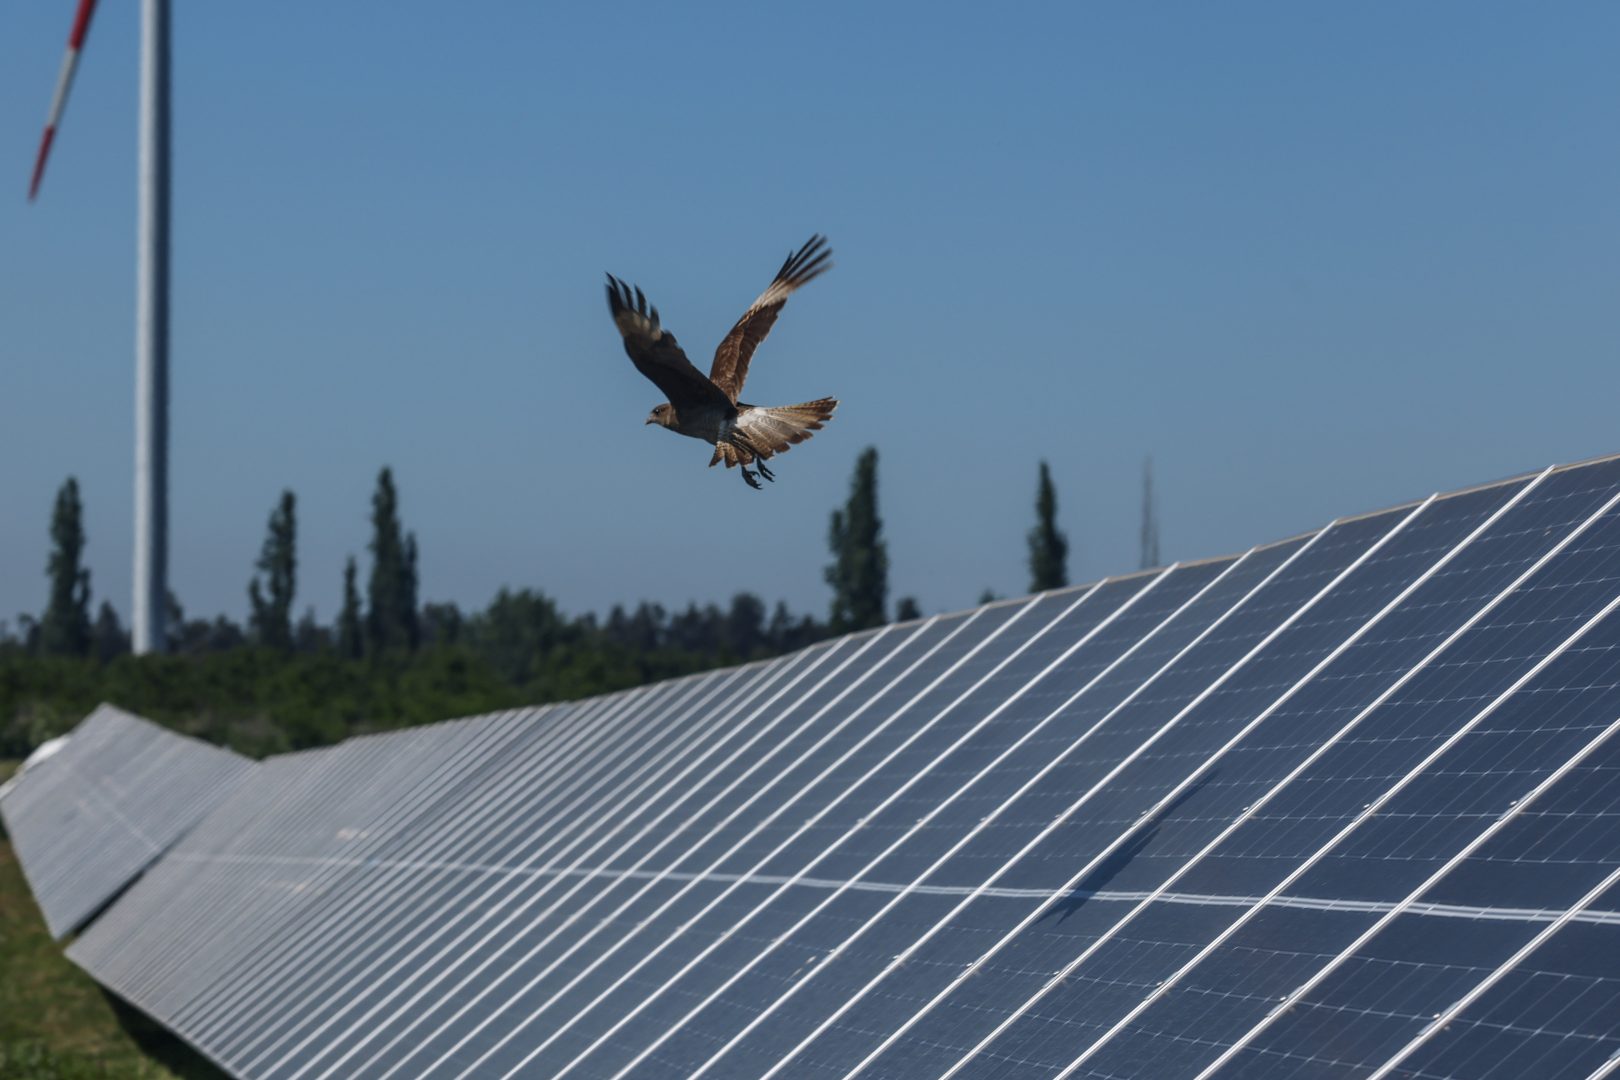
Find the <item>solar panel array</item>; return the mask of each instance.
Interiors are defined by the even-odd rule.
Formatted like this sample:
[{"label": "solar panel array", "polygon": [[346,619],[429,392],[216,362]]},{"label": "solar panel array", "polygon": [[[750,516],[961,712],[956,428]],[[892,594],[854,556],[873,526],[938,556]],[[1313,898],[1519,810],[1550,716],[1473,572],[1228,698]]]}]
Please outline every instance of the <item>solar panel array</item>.
[{"label": "solar panel array", "polygon": [[70,947],[76,962],[239,1076],[285,1080],[322,1077],[1608,1077],[1620,1063],[1620,458],[1563,468],[1352,519],[1277,545],[840,638],[787,657],[584,701],[373,737],[265,761]]},{"label": "solar panel array", "polygon": [[208,811],[254,763],[239,755],[173,732],[104,703],[82,721],[53,754],[27,766],[0,793],[0,812],[22,869],[53,937],[62,938],[90,918]]}]

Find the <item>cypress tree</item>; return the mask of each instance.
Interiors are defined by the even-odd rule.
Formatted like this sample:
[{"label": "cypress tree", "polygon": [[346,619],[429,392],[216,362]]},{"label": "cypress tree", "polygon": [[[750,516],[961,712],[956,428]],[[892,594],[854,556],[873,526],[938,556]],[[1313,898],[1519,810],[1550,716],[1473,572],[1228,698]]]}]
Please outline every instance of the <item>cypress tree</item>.
[{"label": "cypress tree", "polygon": [[765,643],[766,609],[762,600],[751,593],[741,592],[734,595],[724,622],[724,632],[725,644],[734,658],[745,660],[752,658]]},{"label": "cypress tree", "polygon": [[844,509],[833,513],[829,535],[829,546],[835,561],[825,571],[825,579],[834,591],[829,626],[834,633],[843,633],[882,625],[885,621],[888,559],[877,509],[877,450],[870,446],[859,456],[852,481],[850,497]]},{"label": "cypress tree", "polygon": [[172,654],[186,651],[188,629],[183,606],[172,589],[166,589],[164,600],[165,613],[164,620],[166,643],[166,651]]},{"label": "cypress tree", "polygon": [[293,629],[293,648],[300,653],[311,654],[323,652],[332,647],[332,634],[318,622],[313,606],[306,606],[306,610]]},{"label": "cypress tree", "polygon": [[404,628],[407,648],[414,651],[420,645],[418,550],[415,536],[413,531],[405,536],[405,563],[401,590],[403,597]]},{"label": "cypress tree", "polygon": [[343,582],[343,600],[337,623],[337,643],[339,655],[346,659],[358,659],[363,653],[363,629],[360,598],[357,587],[357,569],[355,559],[351,556],[346,560]]},{"label": "cypress tree", "polygon": [[[295,591],[296,569],[296,528],[295,495],[290,491],[284,491],[278,505],[269,518],[267,535],[256,563],[257,572],[250,583],[249,596],[251,607],[250,628],[260,643],[278,649],[289,649],[292,644],[291,610]],[[260,575],[265,583],[262,591]]]},{"label": "cypress tree", "polygon": [[385,467],[380,472],[374,497],[372,514],[373,536],[369,546],[373,559],[368,589],[366,621],[367,644],[372,651],[378,653],[399,649],[415,649],[418,636],[417,628],[415,571],[416,547],[414,537],[403,536],[398,515],[398,499],[390,469]]},{"label": "cypress tree", "polygon": [[109,602],[105,600],[99,605],[97,616],[92,629],[92,650],[97,659],[103,663],[130,651],[130,639],[117,614]]},{"label": "cypress tree", "polygon": [[897,603],[895,617],[897,622],[905,622],[914,621],[922,618],[922,613],[916,598],[909,596],[901,598]]},{"label": "cypress tree", "polygon": [[1056,526],[1056,497],[1047,462],[1043,460],[1040,464],[1036,507],[1037,523],[1028,536],[1031,581],[1030,592],[1038,592],[1061,588],[1068,584],[1066,563],[1068,551],[1067,538]]},{"label": "cypress tree", "polygon": [[88,655],[91,643],[90,594],[90,572],[81,563],[86,540],[82,522],[82,506],[76,479],[70,476],[57,493],[50,529],[53,546],[46,568],[50,582],[50,597],[40,625],[40,647],[46,654],[80,656]]}]

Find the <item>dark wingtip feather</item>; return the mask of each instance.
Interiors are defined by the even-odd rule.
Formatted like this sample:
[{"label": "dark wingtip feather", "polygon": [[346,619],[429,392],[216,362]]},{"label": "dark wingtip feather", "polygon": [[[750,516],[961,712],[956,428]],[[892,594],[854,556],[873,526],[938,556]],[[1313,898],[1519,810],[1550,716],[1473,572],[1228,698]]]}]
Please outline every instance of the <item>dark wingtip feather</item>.
[{"label": "dark wingtip feather", "polygon": [[827,239],[824,235],[816,233],[800,248],[789,256],[778,273],[777,280],[793,282],[796,287],[806,283],[830,268],[831,249],[826,247]]}]

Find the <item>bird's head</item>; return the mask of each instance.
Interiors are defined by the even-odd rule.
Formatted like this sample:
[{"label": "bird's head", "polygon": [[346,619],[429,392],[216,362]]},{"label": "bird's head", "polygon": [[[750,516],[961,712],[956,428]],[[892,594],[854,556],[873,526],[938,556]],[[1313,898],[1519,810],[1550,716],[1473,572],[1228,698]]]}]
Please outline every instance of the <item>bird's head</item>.
[{"label": "bird's head", "polygon": [[674,413],[671,405],[666,402],[653,407],[644,424],[672,427],[674,423]]}]

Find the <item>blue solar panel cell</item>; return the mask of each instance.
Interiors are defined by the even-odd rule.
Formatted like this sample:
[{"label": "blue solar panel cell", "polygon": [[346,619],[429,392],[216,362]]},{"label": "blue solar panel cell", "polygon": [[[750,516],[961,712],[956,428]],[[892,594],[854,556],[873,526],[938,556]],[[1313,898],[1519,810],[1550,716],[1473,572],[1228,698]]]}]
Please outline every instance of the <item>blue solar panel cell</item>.
[{"label": "blue solar panel cell", "polygon": [[[796,900],[786,882],[801,875],[824,877],[817,863],[824,851],[855,832],[925,764],[962,733],[948,721],[957,704],[1029,642],[1031,635],[1006,632],[1027,619],[1031,628],[1044,627],[1076,601],[1077,594],[1045,597],[1014,608],[1000,617],[994,630],[916,693],[899,713],[903,734],[888,734],[831,779],[838,797],[824,805],[814,827],[802,827],[778,844],[780,850],[749,867],[728,861],[721,870],[747,879],[760,875],[783,883],[772,887],[769,901],[755,906],[742,888],[730,888],[713,908],[690,925],[666,915],[648,924],[644,932],[657,945],[626,971],[624,980],[599,1000],[577,996],[566,1000],[559,1010],[564,1031],[595,1030],[606,1016],[609,1031],[641,1016],[640,1030],[661,1030],[664,1012],[686,1011],[683,999],[700,999],[717,990],[734,972],[723,964],[702,963],[703,956],[724,947],[729,958],[739,943],[755,939],[768,945],[800,916],[788,907]],[[533,1067],[543,1074],[554,1065],[538,1056]],[[679,980],[679,987],[668,994],[646,988],[669,986]],[[894,763],[903,758],[915,763],[900,769]],[[616,1046],[601,1048],[604,1054],[616,1052]]]},{"label": "blue solar panel cell", "polygon": [[[442,865],[446,860],[416,857],[433,870],[400,877],[385,871],[385,880],[393,884],[377,905],[359,908],[354,890],[345,890],[346,911],[330,925],[349,927],[351,936],[314,948],[306,939],[299,964],[287,967],[274,987],[264,986],[253,1007],[232,1010],[233,1027],[216,1035],[229,1060],[257,1062],[267,1048],[291,1037],[299,1027],[329,1022],[330,1003],[341,998],[354,1005],[360,995],[355,989],[374,990],[373,976],[406,963],[400,958],[409,951],[441,939],[452,929],[441,915],[451,909],[464,919],[487,919],[499,912],[515,874],[482,875],[472,868],[491,865],[480,852],[467,852],[455,867]],[[626,740],[613,736],[623,717],[664,702],[677,706],[704,692],[707,680],[688,680],[672,685],[661,693],[628,695],[609,705],[570,747],[567,766],[545,755],[546,769],[558,769],[559,782],[548,789],[548,805],[565,831],[586,819],[570,813],[603,780],[603,770],[621,757]],[[423,890],[436,890],[437,903],[423,902]],[[286,1015],[289,1002],[300,1003],[296,1018]],[[369,932],[351,933],[357,927]],[[521,795],[510,802],[521,804]]]},{"label": "blue solar panel cell", "polygon": [[[253,972],[263,997],[276,997],[268,988],[282,978],[306,978],[352,958],[352,950],[377,946],[373,929],[396,926],[401,914],[423,911],[425,898],[468,890],[468,876],[477,877],[480,866],[488,866],[488,849],[470,843],[464,827],[485,814],[500,816],[508,807],[542,793],[557,806],[574,787],[569,784],[545,785],[544,777],[568,777],[578,784],[588,784],[610,743],[615,718],[659,699],[653,695],[624,696],[602,706],[557,714],[542,724],[522,721],[507,742],[479,745],[467,770],[413,807],[413,813],[377,829],[374,858],[330,895],[330,911],[342,913],[340,920],[301,920],[282,943],[291,956],[271,970],[254,965]],[[446,858],[423,838],[463,840],[455,858]],[[543,766],[535,784],[526,786],[513,772],[525,762]],[[693,687],[671,688],[671,696],[687,694]],[[455,813],[454,826],[444,826],[444,813]]]},{"label": "blue solar panel cell", "polygon": [[[1616,976],[1614,958],[1620,954],[1620,924],[1573,921],[1553,932],[1545,941],[1455,1016],[1448,1016],[1425,1041],[1383,1066],[1390,1077],[1415,1079],[1440,1076],[1465,1076],[1488,1080],[1519,1080],[1526,1077],[1583,1080],[1613,1066],[1620,1054],[1620,977]],[[1613,896],[1602,906],[1610,915],[1617,910]]]},{"label": "blue solar panel cell", "polygon": [[652,840],[616,856],[607,863],[612,869],[640,868],[642,847],[648,849],[647,865],[663,868],[683,858],[701,858],[700,843],[716,853],[730,848],[761,818],[789,799],[801,782],[816,774],[807,770],[835,745],[849,745],[839,738],[841,729],[854,739],[863,725],[853,718],[880,686],[940,638],[934,628],[918,624],[874,633],[868,646],[842,663],[818,671],[814,680],[806,679],[807,692],[779,702],[767,712],[777,723],[766,732],[767,714],[748,721],[746,740],[739,738],[721,766],[695,780],[682,799],[687,810],[657,832],[659,852],[651,854]]},{"label": "blue solar panel cell", "polygon": [[[1013,969],[999,991],[1018,1001],[1049,992],[1057,1003],[1015,1021],[1000,1037],[1019,1060],[1039,1059],[1032,1047],[1048,1047],[1061,1058],[1075,1040],[1060,1017],[1083,1014],[1089,1026],[1119,1017],[1142,998],[1141,980],[1120,978],[1119,971],[1140,972],[1149,982],[1176,967],[1190,943],[1177,918],[1198,919],[1197,910],[1177,904],[1144,921],[1107,903],[1091,902],[1099,892],[1134,899],[1138,905],[1208,847],[1218,833],[1277,784],[1332,732],[1349,685],[1365,700],[1392,682],[1398,672],[1361,669],[1349,642],[1370,635],[1403,592],[1415,590],[1426,574],[1505,503],[1512,490],[1492,489],[1435,506],[1395,536],[1311,610],[1280,635],[1218,693],[1210,695],[1187,719],[1186,734],[1165,753],[1208,759],[1214,767],[1164,809],[1137,825],[1137,835],[1111,856],[996,961]],[[1239,741],[1214,747],[1210,737],[1223,713],[1253,729]],[[1085,964],[1077,971],[1044,972],[1037,957],[1074,955]],[[1325,653],[1325,644],[1342,638],[1337,655]],[[1068,985],[1042,989],[1060,973]],[[1129,815],[1116,815],[1122,829],[1134,823]],[[1216,895],[1244,895],[1225,886]],[[1130,790],[1129,773],[1118,782]],[[924,1033],[921,1041],[943,1042]]]},{"label": "blue solar panel cell", "polygon": [[1016,848],[1039,829],[1035,822],[1011,820],[1002,808],[1083,734],[1075,704],[1101,690],[1112,672],[1131,661],[1126,652],[1139,645],[1147,648],[1145,637],[1232,567],[1230,560],[1175,570],[1135,595],[1113,618],[1097,624],[1093,637],[1071,631],[1056,639],[1069,644],[1058,656],[1047,655],[1036,671],[1019,661],[1016,665],[1029,680],[1011,697],[987,699],[989,720],[884,812],[892,831],[903,831],[926,815],[935,815],[924,827],[911,831],[903,844],[870,849],[862,867],[881,852],[882,860],[858,873],[862,879],[907,883],[920,880],[984,823],[999,834],[1007,848]]},{"label": "blue solar panel cell", "polygon": [[[1536,702],[1527,704],[1534,714],[1529,720],[1518,718],[1519,702],[1486,720],[1476,733],[1448,756],[1445,768],[1427,773],[1302,876],[1290,890],[1296,894],[1382,900],[1403,894],[1467,835],[1476,814],[1495,812],[1517,794],[1525,775],[1555,766],[1589,720],[1579,719],[1563,727]],[[1571,545],[1452,647],[1435,671],[1443,676],[1443,698],[1411,701],[1419,706],[1421,728],[1431,740],[1444,737],[1552,651],[1615,594],[1620,585],[1620,562],[1600,556],[1598,544],[1620,543],[1620,513],[1611,513],[1593,527],[1586,539]],[[1380,863],[1378,875],[1366,873],[1368,859]],[[1425,823],[1421,831],[1409,826],[1414,819]]]},{"label": "blue solar panel cell", "polygon": [[11,780],[0,787],[0,810],[20,866],[36,898],[50,934],[60,938],[81,926],[204,816],[253,768],[250,760],[164,728],[112,706],[102,705],[85,718],[66,738],[53,742],[49,756],[31,758]]},{"label": "blue solar panel cell", "polygon": [[[1098,672],[1117,659],[1129,642],[1104,637],[1104,629],[1142,604],[1179,606],[1218,575],[1223,566],[1212,565],[1187,572],[1185,583],[1159,588],[1159,581],[1136,582],[1137,593],[1123,606],[1109,605],[1109,619],[1099,620],[1095,611],[1086,616],[1091,600],[1064,613],[1002,669],[1002,681],[992,677],[959,705],[962,715],[976,718],[934,763],[918,768],[897,797],[815,867],[818,878],[836,882],[857,879],[848,891],[870,892],[889,904],[902,887],[914,879],[896,860],[914,861],[917,875],[946,850],[952,840],[977,827],[1005,798],[986,798],[979,782],[994,774],[1003,784],[1012,781],[1000,759],[1016,743],[1047,723],[1078,688],[1067,686],[1059,699],[1039,689],[1052,678],[1063,683],[1080,671]],[[841,928],[865,906],[865,898],[834,897],[811,899],[827,908],[791,933],[791,947],[775,947],[722,993],[712,1007],[720,1010],[741,1002],[744,1010],[762,999],[754,986],[786,982],[803,966],[799,955],[807,949],[821,964],[832,962],[820,939],[828,927]],[[792,910],[800,898],[785,897],[780,906]],[[804,1002],[795,1002],[794,1015],[806,1015]],[[1162,621],[1169,611],[1161,607],[1154,621]],[[1048,642],[1068,642],[1061,650]],[[876,859],[881,869],[869,868]]]},{"label": "blue solar panel cell", "polygon": [[[1098,625],[1099,618],[1120,611],[1092,609],[1090,599],[1047,620],[1048,611],[1031,613],[1033,636],[964,696],[954,701],[930,731],[931,738],[900,750],[870,782],[888,794],[880,807],[856,819],[857,807],[838,814],[837,841],[814,855],[817,876],[840,880],[853,878],[903,837],[918,836],[917,823],[949,799],[993,757],[1047,715],[1023,708],[1025,691],[1067,650]],[[965,812],[958,810],[952,818],[938,823],[935,828],[953,832],[968,826]],[[1158,579],[1131,581],[1132,599],[1154,589]],[[783,858],[799,857],[800,849],[790,849]]]},{"label": "blue solar panel cell", "polygon": [[823,775],[851,756],[862,752],[924,676],[919,673],[975,639],[990,626],[969,616],[950,616],[899,630],[898,647],[860,683],[839,681],[842,688],[802,738],[760,771],[756,792],[748,800],[699,816],[683,829],[683,843],[671,845],[657,863],[680,873],[704,873],[731,854],[760,850],[761,836],[782,836],[774,824],[794,805],[796,818],[812,803],[805,801],[826,784]]},{"label": "blue solar panel cell", "polygon": [[[139,883],[130,900],[148,912],[142,922],[125,927],[128,935],[146,943],[160,935],[173,935],[169,948],[149,954],[177,962],[198,951],[208,962],[150,971],[148,987],[134,981],[119,983],[120,992],[145,991],[144,1002],[175,1016],[200,986],[224,993],[234,968],[247,957],[255,963],[272,954],[288,930],[303,927],[329,896],[344,893],[346,885],[368,866],[376,843],[392,821],[412,815],[419,801],[478,760],[464,749],[517,736],[524,726],[495,720],[423,729],[398,738],[366,738],[344,743],[343,752],[308,753],[289,759],[274,759],[261,768],[268,783],[231,808],[232,816],[189,836],[174,862],[192,870],[228,899],[191,912],[171,905],[177,884],[189,892],[199,887],[156,875]],[[96,962],[99,954],[124,952],[114,926],[97,925],[70,953],[83,962]]]},{"label": "blue solar panel cell", "polygon": [[[499,985],[511,987],[508,1004],[529,994],[542,1005],[577,979],[588,979],[604,962],[623,950],[624,941],[646,920],[672,905],[707,903],[702,876],[725,852],[704,839],[715,831],[713,826],[702,832],[684,830],[683,844],[672,846],[671,852],[693,852],[702,858],[680,857],[678,866],[668,866],[649,879],[605,875],[606,882],[618,887],[609,913],[577,921],[566,936],[559,938],[552,927],[538,946],[517,940],[510,951],[513,958]],[[933,625],[902,629],[907,640],[917,638],[916,649],[906,648],[879,671],[894,671],[873,680],[863,693],[850,695],[817,719],[827,736],[864,730],[858,724],[870,695],[884,696],[916,675],[917,665],[929,656],[936,656],[953,646],[962,648],[1001,621],[960,617]],[[420,1061],[432,1061],[475,1028],[481,1030],[500,1018],[492,1014],[475,1016],[462,1025],[431,1015],[422,1027],[431,1032],[440,1027],[439,1037],[413,1038]],[[780,815],[790,799],[796,796],[798,781],[814,782],[815,777],[788,770],[795,785],[772,783],[766,787],[758,811],[768,820]],[[881,729],[892,717],[878,713],[871,730]],[[818,754],[837,739],[818,738],[814,744]],[[611,966],[600,973],[605,978],[619,973]],[[581,950],[601,938],[601,943],[586,953]]]},{"label": "blue solar panel cell", "polygon": [[[1428,766],[1389,782],[1390,793],[1380,797],[1380,810],[1346,833],[1352,841],[1368,823],[1383,821],[1385,810],[1399,815],[1407,805],[1422,816],[1405,818],[1408,827],[1381,847],[1357,846],[1363,858],[1362,878],[1378,882],[1349,892],[1324,892],[1309,885],[1308,871],[1282,893],[1284,901],[1312,909],[1300,912],[1301,921],[1314,923],[1317,948],[1332,954],[1352,947],[1362,928],[1362,912],[1369,909],[1391,918],[1430,874],[1444,870],[1487,827],[1520,804],[1537,780],[1549,778],[1592,736],[1592,723],[1582,717],[1589,698],[1584,678],[1565,666],[1589,662],[1566,654],[1526,680],[1520,692],[1503,697],[1501,707],[1478,702],[1471,714],[1454,720],[1455,744]],[[1230,984],[1239,971],[1252,970],[1267,944],[1245,927],[1232,936],[1227,947],[1201,962],[1140,1020],[1140,1030],[1121,1035],[1094,1059],[1096,1068],[1105,1072],[1117,1056],[1142,1055],[1155,1034],[1172,1028],[1192,1035],[1174,1055],[1161,1049],[1163,1068],[1179,1071],[1192,1067],[1228,1041],[1245,1038],[1241,1016],[1209,1017],[1202,1003],[1215,988]],[[1266,1002],[1254,1002],[1246,1018],[1250,1026],[1266,1025],[1269,1031],[1243,1054],[1241,1075],[1261,1075],[1262,1062],[1298,1052],[1287,1042],[1298,1015],[1312,1007],[1309,997],[1291,1004],[1282,1021],[1268,1022]],[[1395,797],[1398,789],[1430,793],[1410,803]],[[1537,718],[1530,725],[1514,718],[1522,707]],[[1318,977],[1306,966],[1294,972],[1305,980]],[[1297,865],[1307,867],[1321,855],[1305,855]],[[1478,739],[1461,734],[1465,720]],[[1475,751],[1476,742],[1490,747],[1486,756]],[[1516,784],[1501,784],[1505,775],[1516,777]],[[1330,1006],[1328,1012],[1353,1014]]]},{"label": "blue solar panel cell", "polygon": [[[1455,800],[1415,822],[1425,834],[1434,821],[1464,820],[1441,866],[1426,858],[1415,860],[1420,869],[1442,876],[1428,888],[1415,887],[1390,902],[1391,920],[1369,940],[1348,951],[1327,976],[1254,1043],[1254,1052],[1295,1057],[1312,1053],[1325,1018],[1341,1013],[1368,1017],[1337,1037],[1337,1057],[1351,1066],[1373,1069],[1490,971],[1532,940],[1546,923],[1604,886],[1620,861],[1620,741],[1609,738],[1620,677],[1620,615],[1611,615],[1581,639],[1581,649],[1565,652],[1475,731],[1518,732],[1511,747],[1491,739],[1505,755],[1492,766],[1442,759],[1429,774],[1448,783]],[[1410,852],[1397,844],[1381,857],[1384,864],[1413,862]],[[1550,765],[1541,764],[1549,743],[1560,747]]]},{"label": "blue solar panel cell", "polygon": [[[326,1030],[354,1030],[388,1009],[391,1016],[411,1001],[438,1001],[501,950],[512,927],[526,926],[573,890],[593,882],[581,869],[595,866],[589,859],[618,827],[630,825],[680,787],[667,773],[691,756],[698,759],[717,731],[734,730],[759,682],[761,694],[775,684],[771,673],[756,668],[744,682],[725,678],[718,694],[701,681],[680,700],[649,705],[644,720],[659,719],[658,725],[631,721],[595,769],[575,771],[597,779],[581,790],[576,777],[552,786],[554,797],[504,821],[491,865],[517,867],[527,872],[498,875],[493,883],[473,876],[464,887],[472,900],[411,905],[411,914],[394,922],[385,967],[350,965],[340,984],[321,984],[327,1006],[300,1010],[303,1022],[250,1049],[262,1061],[302,1067],[304,1055],[316,1041],[310,1021],[323,1010]],[[807,669],[829,657],[823,650],[799,661]],[[796,664],[774,674],[784,685]],[[570,801],[555,807],[556,793],[568,793]],[[366,1038],[378,1033],[379,1025],[363,1027]]]},{"label": "blue solar panel cell", "polygon": [[[1553,911],[1569,907],[1620,863],[1620,740],[1611,740],[1563,778],[1530,809],[1515,817],[1509,826],[1456,866],[1422,896],[1423,903],[1466,909],[1487,897],[1494,908]],[[1620,620],[1606,620],[1556,665],[1569,681],[1568,698],[1560,694],[1558,724],[1591,735],[1600,731],[1620,685],[1620,671],[1613,662],[1620,653],[1620,642],[1603,640],[1620,629]],[[1499,713],[1525,709],[1518,714],[1526,721],[1537,704],[1525,699],[1509,702]],[[1585,682],[1584,692],[1573,688]]]},{"label": "blue solar panel cell", "polygon": [[[1384,692],[1379,671],[1402,677],[1480,611],[1601,505],[1589,490],[1579,499],[1555,477],[1533,491],[1420,586],[1408,600],[1313,681],[1304,693],[1278,711],[1279,722],[1309,724],[1331,711],[1334,731],[1370,706],[1369,690]],[[1297,864],[1300,852],[1310,850],[1336,829],[1334,807],[1351,814],[1376,793],[1379,778],[1396,778],[1411,758],[1414,740],[1442,738],[1444,726],[1431,723],[1433,705],[1454,672],[1448,660],[1417,676],[1417,683],[1334,742],[1331,756],[1278,791],[1230,840],[1191,867],[1183,887],[1195,892],[1262,893]]]},{"label": "blue solar panel cell", "polygon": [[[1149,850],[1167,814],[1198,794],[1208,782],[1194,776],[1221,744],[1238,734],[1235,726],[1221,730],[1220,716],[1241,723],[1253,714],[1246,707],[1274,698],[1355,625],[1329,611],[1324,624],[1345,629],[1324,634],[1310,622],[1300,622],[1308,606],[1344,574],[1372,557],[1377,545],[1411,515],[1399,512],[1349,523],[1336,539],[1331,531],[1298,554],[1165,675],[1172,685],[1182,663],[1200,671],[1199,654],[1230,658],[1227,667],[1207,675],[1185,698],[1155,710],[1153,702],[1115,718],[1118,733],[1135,729],[1138,742],[1113,760],[1086,755],[1096,779],[1070,788],[1085,793],[1059,816],[1062,820],[1083,808],[1082,827],[1053,829],[991,881],[998,887],[1030,891],[1037,899],[1025,900],[995,954],[976,966],[971,978],[1014,1001],[1025,1001],[1047,978],[1052,957],[1074,955],[1073,920],[1040,920],[1036,915],[1048,900],[1062,894],[1071,915],[1084,909],[1083,899],[1099,889],[1130,889],[1114,880]],[[956,1007],[948,987],[913,1018],[901,1038],[865,1045],[843,1033],[833,1036],[850,1045],[851,1066],[871,1055],[894,1054],[889,1069],[913,1045],[955,1045],[964,1054],[996,1026],[980,1009]],[[1295,659],[1285,679],[1273,667],[1248,684],[1243,677],[1248,662],[1279,640]],[[1292,626],[1315,644],[1288,650],[1283,632]],[[1356,591],[1360,603],[1375,593]]]}]

